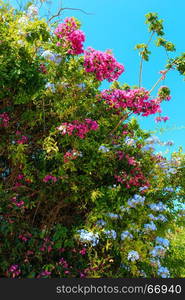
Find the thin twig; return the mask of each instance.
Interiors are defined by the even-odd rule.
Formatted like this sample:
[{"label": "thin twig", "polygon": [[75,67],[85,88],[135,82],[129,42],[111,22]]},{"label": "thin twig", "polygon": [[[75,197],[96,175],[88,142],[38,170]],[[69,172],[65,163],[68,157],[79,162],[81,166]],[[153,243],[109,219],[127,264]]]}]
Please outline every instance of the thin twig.
[{"label": "thin twig", "polygon": [[157,81],[154,85],[149,92],[150,95],[155,88],[160,82],[160,81],[164,79],[164,78],[163,74]]},{"label": "thin twig", "polygon": [[[142,79],[143,64],[143,56],[142,54],[140,63],[139,76],[139,87],[141,87]],[[153,34],[151,34],[147,44],[146,43],[146,47],[147,49],[151,41],[154,34],[154,32],[151,33]]]},{"label": "thin twig", "polygon": [[127,119],[128,115],[129,114],[125,115],[120,119],[120,120],[114,129],[110,132],[109,136],[113,134],[117,129],[121,123]]},{"label": "thin twig", "polygon": [[88,13],[82,9],[76,8],[60,8],[57,14],[51,17],[48,21],[49,22],[54,18],[59,17],[62,11],[67,10],[73,10],[80,11],[85,14],[88,15],[93,15],[93,13]]},{"label": "thin twig", "polygon": [[[160,82],[160,81],[164,79],[164,73],[157,81],[154,85],[149,92],[150,95],[155,88]],[[172,69],[175,64],[175,62],[174,62],[169,69],[166,69],[165,73],[165,77],[167,73]]]},{"label": "thin twig", "polygon": [[142,81],[142,77],[143,63],[143,55],[140,62],[139,76],[139,89],[141,86]]},{"label": "thin twig", "polygon": [[130,113],[128,113],[122,117],[114,129],[109,133],[108,137],[109,139],[112,135],[117,129],[123,121],[124,121],[132,115],[132,113],[128,114]]},{"label": "thin twig", "polygon": [[41,203],[41,201],[39,201],[36,209],[33,217],[32,224],[33,226],[35,219],[35,218]]}]

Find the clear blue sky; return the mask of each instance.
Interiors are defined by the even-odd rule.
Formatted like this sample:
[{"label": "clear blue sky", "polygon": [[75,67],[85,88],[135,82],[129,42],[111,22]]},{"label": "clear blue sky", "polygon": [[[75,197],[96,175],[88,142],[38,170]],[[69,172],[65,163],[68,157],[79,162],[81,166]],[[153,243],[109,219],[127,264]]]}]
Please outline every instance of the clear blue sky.
[{"label": "clear blue sky", "polygon": [[[144,25],[145,18],[145,14],[149,12],[157,12],[160,18],[164,19],[164,27],[166,35],[166,39],[172,41],[176,46],[176,54],[169,54],[173,56],[178,55],[185,51],[185,41],[184,37],[185,19],[185,0],[140,0],[142,1],[134,0],[62,0],[63,7],[80,8],[93,15],[86,15],[79,11],[65,10],[61,18],[68,16],[75,16],[82,22],[82,29],[86,35],[86,40],[85,47],[90,46],[98,50],[112,49],[117,60],[125,66],[125,71],[120,78],[120,82],[125,82],[130,85],[134,85],[138,84],[139,63],[139,56],[134,47],[137,43],[146,43],[149,36],[146,25]],[[168,85],[171,89],[172,100],[162,105],[163,113],[162,115],[169,116],[170,120],[166,124],[162,123],[158,127],[168,127],[172,129],[161,135],[157,134],[162,141],[173,140],[176,144],[170,149],[175,150],[181,145],[185,151],[185,82],[182,77],[176,72],[172,70],[161,85]],[[149,63],[144,63],[143,83],[143,87],[150,89],[159,77],[159,71],[164,69],[167,57],[163,49],[151,46],[152,55]],[[139,118],[142,128],[153,130],[157,127],[154,120],[154,116],[146,118]],[[58,0],[53,0],[52,11],[56,13]],[[104,83],[103,88],[108,87],[108,83]],[[172,130],[175,127],[179,129]],[[11,3],[16,3],[12,0]]]}]

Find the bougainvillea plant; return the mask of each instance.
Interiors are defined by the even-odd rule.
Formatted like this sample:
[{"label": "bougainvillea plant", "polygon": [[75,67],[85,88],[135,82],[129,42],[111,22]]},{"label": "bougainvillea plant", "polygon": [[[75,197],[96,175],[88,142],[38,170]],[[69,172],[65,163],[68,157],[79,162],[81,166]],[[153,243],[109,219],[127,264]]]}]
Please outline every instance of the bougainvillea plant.
[{"label": "bougainvillea plant", "polygon": [[[85,34],[80,30],[80,22],[73,17],[68,18],[52,27],[43,19],[39,18],[39,10],[33,4],[24,11],[18,11],[1,1],[0,6],[0,192],[1,199],[0,212],[1,223],[0,228],[1,243],[0,252],[0,276],[11,278],[84,277],[172,277],[164,259],[170,243],[164,236],[177,217],[174,200],[178,198],[183,202],[184,190],[183,176],[184,156],[182,152],[176,153],[168,161],[164,156],[155,154],[153,144],[162,142],[141,129],[133,115],[147,117],[161,112],[161,102],[170,100],[170,89],[163,85],[154,96],[154,90],[156,83],[150,91],[140,85],[134,88],[116,81],[124,71],[124,66],[118,62],[111,51],[104,52],[90,48],[84,49]],[[168,51],[175,50],[171,43],[163,39],[163,26],[156,14],[150,13],[146,17],[151,33],[158,36],[158,46],[163,46]],[[184,74],[184,54],[169,61],[158,82],[173,68]],[[148,45],[140,44],[136,46],[140,51],[142,63],[149,57]],[[100,86],[103,79],[113,83],[109,89],[101,90]],[[167,117],[157,115],[156,122],[167,121]],[[170,146],[172,141],[165,144]]]}]

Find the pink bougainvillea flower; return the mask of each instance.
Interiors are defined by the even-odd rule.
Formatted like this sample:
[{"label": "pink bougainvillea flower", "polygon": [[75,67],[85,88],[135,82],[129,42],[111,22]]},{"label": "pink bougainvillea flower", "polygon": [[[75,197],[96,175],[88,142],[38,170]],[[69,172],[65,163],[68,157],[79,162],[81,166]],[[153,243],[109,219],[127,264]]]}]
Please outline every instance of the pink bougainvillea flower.
[{"label": "pink bougainvillea flower", "polygon": [[37,277],[38,278],[47,276],[51,275],[51,272],[46,270],[42,271]]},{"label": "pink bougainvillea flower", "polygon": [[12,203],[16,205],[16,206],[20,208],[20,207],[24,207],[24,203],[25,204],[23,200],[18,201],[16,196],[12,198],[11,201]]},{"label": "pink bougainvillea flower", "polygon": [[59,260],[59,264],[63,266],[62,267],[67,269],[69,266],[67,262],[64,258],[62,258]]},{"label": "pink bougainvillea flower", "polygon": [[[123,110],[127,109],[135,114],[141,115],[144,116],[148,116],[152,114],[154,114],[160,111],[160,102],[162,102],[157,100],[159,99],[150,99],[150,96],[148,91],[143,88],[139,88],[139,89],[120,90],[120,89],[109,90],[105,90],[101,92],[99,99],[99,101],[102,101],[111,108],[117,110]],[[128,131],[123,131],[123,134],[127,132]]]},{"label": "pink bougainvillea flower", "polygon": [[24,177],[24,175],[22,174],[18,174],[17,178],[18,180],[22,180]]},{"label": "pink bougainvillea flower", "polygon": [[97,122],[90,119],[85,119],[85,122],[80,122],[77,120],[75,120],[71,123],[63,123],[59,126],[57,128],[61,133],[63,135],[67,134],[69,135],[73,135],[73,134],[83,139],[85,138],[87,133],[92,130],[96,131],[99,127],[98,123]]},{"label": "pink bougainvillea flower", "polygon": [[18,141],[17,139],[17,143],[20,144],[24,144],[28,143],[28,137],[26,136],[22,136]]},{"label": "pink bougainvillea flower", "polygon": [[118,78],[124,71],[124,66],[118,63],[110,52],[111,51],[103,52],[99,51],[89,47],[85,53],[84,59],[84,63],[85,71],[87,72],[94,73],[96,77],[97,80],[102,81],[106,79],[110,82],[118,79]]},{"label": "pink bougainvillea flower", "polygon": [[33,251],[29,250],[25,253],[29,256],[29,255],[33,255],[35,253]]},{"label": "pink bougainvillea flower", "polygon": [[170,119],[168,118],[170,117],[166,116],[164,117],[156,117],[155,120],[156,123],[164,121],[165,122]]},{"label": "pink bougainvillea flower", "polygon": [[84,248],[78,252],[82,255],[85,255],[87,250],[85,249],[87,248]]},{"label": "pink bougainvillea flower", "polygon": [[0,115],[0,127],[8,127],[10,119],[7,113],[5,112],[1,114]]},{"label": "pink bougainvillea flower", "polygon": [[54,176],[50,175],[46,175],[43,179],[43,182],[48,183],[46,182],[51,181],[55,183],[57,180],[58,179]]},{"label": "pink bougainvillea flower", "polygon": [[14,278],[20,275],[21,273],[21,269],[20,271],[19,265],[15,264],[14,264],[12,265],[11,265],[8,271],[10,274],[11,272],[11,277]]},{"label": "pink bougainvillea flower", "polygon": [[27,237],[23,235],[19,235],[18,238],[25,242],[29,239]]},{"label": "pink bougainvillea flower", "polygon": [[64,23],[59,24],[57,28],[55,29],[54,33],[61,41],[62,42],[57,42],[56,46],[61,46],[68,49],[68,54],[77,55],[81,54],[84,52],[83,47],[83,42],[85,41],[85,37],[84,33],[80,30],[78,28],[79,26],[76,21],[75,18],[71,17],[72,18],[66,18],[64,21]]}]

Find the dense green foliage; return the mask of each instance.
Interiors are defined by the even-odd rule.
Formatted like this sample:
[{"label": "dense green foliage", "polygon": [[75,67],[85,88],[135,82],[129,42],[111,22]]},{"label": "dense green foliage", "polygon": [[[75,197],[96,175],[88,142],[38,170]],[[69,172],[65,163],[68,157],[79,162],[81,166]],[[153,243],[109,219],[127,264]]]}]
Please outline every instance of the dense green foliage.
[{"label": "dense green foliage", "polygon": [[[111,277],[169,277],[168,272],[160,272],[159,258],[167,266],[174,276],[184,276],[180,269],[174,269],[173,261],[176,257],[176,245],[172,244],[171,259],[165,261],[163,254],[152,257],[151,251],[158,245],[156,237],[163,237],[179,218],[173,201],[177,199],[183,203],[185,186],[184,175],[185,158],[183,152],[174,153],[170,161],[159,155],[155,155],[153,150],[147,148],[150,136],[146,131],[141,130],[135,118],[130,116],[135,113],[133,107],[126,107],[119,111],[101,99],[102,94],[100,90],[101,81],[97,79],[97,73],[86,70],[84,55],[76,55],[69,53],[70,44],[62,39],[62,47],[58,45],[59,39],[47,23],[35,15],[28,16],[25,12],[18,12],[0,2],[0,9],[0,143],[0,175],[1,219],[0,234],[2,243],[0,250],[0,277],[7,277]],[[136,93],[135,103],[142,97],[144,92],[114,81],[110,91],[124,93],[128,91]],[[156,16],[154,22],[147,17],[150,25],[150,30],[156,32]],[[182,72],[184,61],[182,56],[177,68]],[[79,22],[72,18],[75,25],[79,31]],[[170,95],[168,90],[164,98]],[[101,56],[107,57],[108,53]]]}]

